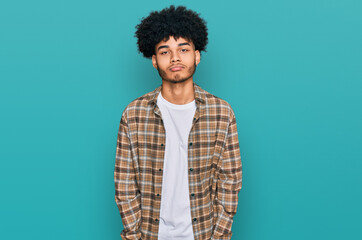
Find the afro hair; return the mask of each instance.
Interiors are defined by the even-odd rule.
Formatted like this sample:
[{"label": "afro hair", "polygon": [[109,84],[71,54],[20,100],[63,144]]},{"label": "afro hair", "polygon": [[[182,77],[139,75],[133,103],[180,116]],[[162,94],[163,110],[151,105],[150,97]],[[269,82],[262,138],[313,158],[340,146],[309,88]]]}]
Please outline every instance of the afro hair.
[{"label": "afro hair", "polygon": [[181,37],[193,42],[195,46],[195,50],[206,51],[206,47],[208,40],[208,35],[206,21],[200,17],[198,13],[187,9],[183,6],[178,6],[176,9],[174,5],[172,5],[168,8],[166,8],[158,12],[156,11],[151,12],[149,16],[145,18],[142,18],[141,22],[136,27],[135,37],[137,37],[138,50],[147,58],[151,58],[155,53],[155,46],[163,40],[168,40],[171,35],[177,40],[180,36]]}]

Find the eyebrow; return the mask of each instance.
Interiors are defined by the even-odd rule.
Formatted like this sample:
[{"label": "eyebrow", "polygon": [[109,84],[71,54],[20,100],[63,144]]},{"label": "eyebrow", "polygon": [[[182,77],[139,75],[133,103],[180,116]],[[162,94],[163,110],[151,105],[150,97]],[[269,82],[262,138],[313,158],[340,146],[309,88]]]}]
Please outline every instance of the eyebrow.
[{"label": "eyebrow", "polygon": [[[159,50],[163,48],[169,48],[169,45],[163,45],[157,48],[159,49],[156,50]],[[178,44],[178,46],[182,46],[187,45],[191,46],[189,43],[185,42],[186,43],[182,43]]]}]

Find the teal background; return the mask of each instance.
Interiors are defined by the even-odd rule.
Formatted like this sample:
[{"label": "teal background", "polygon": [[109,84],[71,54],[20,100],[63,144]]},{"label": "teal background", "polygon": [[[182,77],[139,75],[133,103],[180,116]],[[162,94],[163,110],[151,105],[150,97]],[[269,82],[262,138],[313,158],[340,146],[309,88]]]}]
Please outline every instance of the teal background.
[{"label": "teal background", "polygon": [[16,0],[0,2],[0,147],[0,239],[120,239],[122,223],[114,198],[113,174],[118,126],[123,109],[132,100],[156,88],[161,82],[150,61],[138,54],[134,37],[135,25],[152,10],[159,10],[171,4],[184,5],[200,13],[208,21],[209,35],[208,52],[202,54],[202,59],[194,79],[204,89],[228,101],[236,112],[243,167],[243,185],[233,227],[233,239],[247,240],[362,239],[362,190],[361,186],[362,148],[362,2],[358,0],[320,0],[188,1],[162,1],[68,0],[60,1],[38,0]]}]

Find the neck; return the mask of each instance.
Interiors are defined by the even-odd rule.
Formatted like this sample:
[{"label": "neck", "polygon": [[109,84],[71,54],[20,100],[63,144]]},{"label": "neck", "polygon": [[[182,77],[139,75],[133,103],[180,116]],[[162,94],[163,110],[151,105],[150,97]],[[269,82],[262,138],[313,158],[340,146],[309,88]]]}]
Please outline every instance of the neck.
[{"label": "neck", "polygon": [[161,95],[162,93],[163,98],[172,103],[175,104],[181,105],[186,104],[194,100],[194,91],[193,82],[192,78],[189,79],[181,83],[174,83],[167,81],[162,80],[162,84]]}]

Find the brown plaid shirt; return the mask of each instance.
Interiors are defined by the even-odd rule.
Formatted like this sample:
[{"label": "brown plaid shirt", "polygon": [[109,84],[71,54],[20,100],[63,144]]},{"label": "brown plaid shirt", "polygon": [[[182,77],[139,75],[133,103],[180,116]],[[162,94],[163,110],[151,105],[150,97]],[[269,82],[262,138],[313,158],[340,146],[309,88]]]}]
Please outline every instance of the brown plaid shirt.
[{"label": "brown plaid shirt", "polygon": [[[189,196],[193,231],[195,240],[203,240],[230,239],[232,234],[231,228],[238,203],[238,194],[242,186],[242,170],[236,123],[234,112],[227,102],[207,92],[194,83],[195,102],[197,107],[188,140],[188,164]],[[122,115],[119,128],[117,143],[115,170],[114,176],[115,182],[115,199],[120,212],[124,228],[121,234],[122,239],[147,240],[157,240],[159,224],[165,143],[166,138],[161,113],[156,103],[162,85],[153,91],[134,100],[126,107]]]}]

